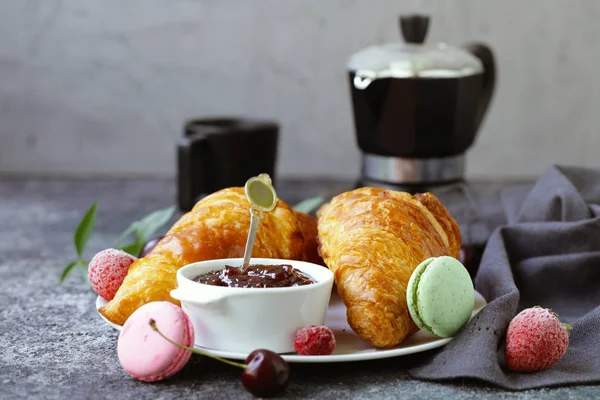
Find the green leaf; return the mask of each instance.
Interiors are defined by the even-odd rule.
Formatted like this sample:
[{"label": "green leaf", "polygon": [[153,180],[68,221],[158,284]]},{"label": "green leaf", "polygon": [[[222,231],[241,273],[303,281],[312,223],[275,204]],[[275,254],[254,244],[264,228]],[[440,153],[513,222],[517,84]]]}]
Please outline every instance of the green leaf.
[{"label": "green leaf", "polygon": [[139,245],[141,250],[146,241],[168,222],[175,212],[175,206],[170,207],[155,211],[138,221],[133,222],[123,233],[120,237],[115,246],[117,249],[127,237],[133,234],[135,243]]},{"label": "green leaf", "polygon": [[[135,233],[136,232],[138,221],[131,223],[129,227],[122,233],[114,247],[118,249],[120,248],[122,242],[130,235]],[[124,250],[123,248],[120,249]]]},{"label": "green leaf", "polygon": [[144,244],[145,243],[141,243],[136,242],[129,244],[120,248],[120,250],[121,250],[132,255],[136,257],[138,257],[139,254]]},{"label": "green leaf", "polygon": [[62,283],[67,277],[73,268],[79,264],[80,264],[80,260],[69,263],[65,268],[64,268],[60,278],[60,282]]},{"label": "green leaf", "polygon": [[90,236],[95,224],[97,206],[98,202],[96,201],[87,211],[82,219],[79,224],[75,232],[74,237],[74,242],[77,253],[79,258],[82,258],[83,251],[86,244]]},{"label": "green leaf", "polygon": [[143,245],[147,241],[172,218],[176,208],[172,206],[153,212],[136,223],[135,231],[136,241],[140,242]]},{"label": "green leaf", "polygon": [[81,270],[81,278],[82,282],[88,284],[86,285],[90,285],[90,284],[87,271],[88,271],[89,262],[85,262],[87,261],[80,260]]},{"label": "green leaf", "polygon": [[[136,257],[138,256],[140,251],[148,240],[171,219],[175,211],[175,206],[170,207],[155,211],[138,221],[133,222],[122,234],[114,247],[122,250]],[[132,234],[134,241],[131,243],[126,245],[122,245],[123,241]]]},{"label": "green leaf", "polygon": [[299,212],[308,213],[309,213],[315,210],[315,208],[325,201],[325,200],[326,199],[321,196],[317,196],[315,197],[309,198],[302,201],[294,206],[293,209]]}]

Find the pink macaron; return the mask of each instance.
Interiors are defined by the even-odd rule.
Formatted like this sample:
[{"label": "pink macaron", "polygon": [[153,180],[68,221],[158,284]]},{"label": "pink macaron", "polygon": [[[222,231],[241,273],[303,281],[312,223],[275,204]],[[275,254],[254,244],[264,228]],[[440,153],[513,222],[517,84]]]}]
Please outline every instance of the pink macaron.
[{"label": "pink macaron", "polygon": [[148,303],[136,310],[125,322],[118,339],[117,351],[119,360],[122,366],[133,378],[148,382],[158,381],[174,375],[184,367],[191,355],[190,351],[180,348],[170,343],[153,330],[149,324],[150,319],[155,320],[157,328],[168,338],[187,347],[192,347],[194,340],[194,331],[190,320],[180,307],[165,301]]}]

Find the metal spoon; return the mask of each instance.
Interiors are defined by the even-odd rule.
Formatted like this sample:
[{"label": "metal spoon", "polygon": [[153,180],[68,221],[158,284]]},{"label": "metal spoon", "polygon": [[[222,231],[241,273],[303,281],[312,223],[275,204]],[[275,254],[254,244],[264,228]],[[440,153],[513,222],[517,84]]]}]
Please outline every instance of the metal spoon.
[{"label": "metal spoon", "polygon": [[259,224],[263,217],[265,212],[270,212],[276,207],[277,201],[277,195],[270,178],[269,174],[260,174],[259,176],[248,179],[245,185],[245,190],[246,196],[252,207],[250,208],[251,218],[251,222],[245,249],[242,270],[246,270],[249,265]]}]

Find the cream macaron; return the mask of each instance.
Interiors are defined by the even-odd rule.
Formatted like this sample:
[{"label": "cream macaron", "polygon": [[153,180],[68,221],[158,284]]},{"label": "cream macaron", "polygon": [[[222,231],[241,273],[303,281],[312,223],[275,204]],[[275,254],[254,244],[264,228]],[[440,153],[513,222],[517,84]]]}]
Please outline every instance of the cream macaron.
[{"label": "cream macaron", "polygon": [[414,270],[409,281],[407,291],[407,302],[410,314],[416,325],[421,329],[429,333],[442,337],[452,337],[468,322],[473,311],[475,299],[474,287],[470,275],[462,263],[454,258],[446,256],[428,258],[424,261]]}]

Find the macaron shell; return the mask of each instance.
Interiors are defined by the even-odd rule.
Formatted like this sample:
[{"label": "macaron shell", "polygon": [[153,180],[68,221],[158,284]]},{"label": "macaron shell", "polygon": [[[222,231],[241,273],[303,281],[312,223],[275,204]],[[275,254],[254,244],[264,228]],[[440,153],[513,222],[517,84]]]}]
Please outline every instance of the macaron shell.
[{"label": "macaron shell", "polygon": [[[179,354],[174,358],[170,368],[167,369],[163,375],[153,380],[161,380],[176,374],[178,372],[183,369],[189,360],[192,354],[190,351],[183,349],[179,348]],[[185,317],[185,323],[187,324],[187,328],[184,330],[185,336],[180,343],[187,347],[193,347],[194,343],[194,329],[190,319],[182,309],[182,313]]]},{"label": "macaron shell", "polygon": [[441,337],[452,337],[469,319],[473,309],[475,300],[473,283],[467,270],[459,261],[451,257],[444,256],[427,260],[419,266],[411,291],[414,311],[410,313],[415,322],[421,329]]},{"label": "macaron shell", "polygon": [[415,323],[420,329],[424,330],[429,333],[433,334],[429,327],[425,325],[419,314],[417,296],[417,290],[420,279],[423,273],[427,267],[436,257],[432,257],[427,259],[417,266],[417,267],[412,273],[407,286],[407,303],[410,315]]},{"label": "macaron shell", "polygon": [[194,333],[192,325],[188,317],[181,308],[169,302],[151,302],[141,307],[130,316],[124,325],[118,340],[117,351],[119,360],[123,368],[134,378],[144,381],[157,381],[173,375],[183,368],[191,356],[191,352],[180,348],[169,342],[162,337],[150,327],[149,320],[154,319],[158,328],[165,336],[174,341],[189,347],[193,346]]}]

